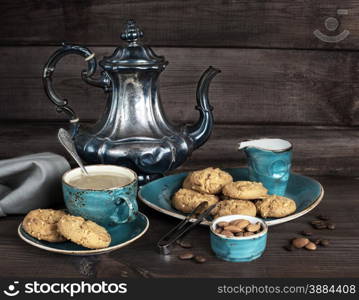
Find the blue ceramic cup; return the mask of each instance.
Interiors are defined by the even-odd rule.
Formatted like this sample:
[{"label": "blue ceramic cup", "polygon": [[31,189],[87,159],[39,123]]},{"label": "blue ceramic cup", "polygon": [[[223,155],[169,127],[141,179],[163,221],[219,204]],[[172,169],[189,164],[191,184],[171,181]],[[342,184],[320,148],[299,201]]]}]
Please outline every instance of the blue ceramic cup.
[{"label": "blue ceramic cup", "polygon": [[284,195],[286,190],[290,174],[292,155],[292,145],[290,142],[280,139],[262,139],[247,141],[240,143],[239,149],[243,149],[248,159],[249,179],[253,181],[261,182],[268,190],[268,194]]},{"label": "blue ceramic cup", "polygon": [[[230,215],[226,216],[220,217],[213,221],[210,227],[210,232],[211,248],[218,258],[228,261],[235,262],[246,262],[254,260],[260,257],[263,253],[266,247],[268,227],[264,221],[258,218],[244,215]],[[228,238],[225,236],[215,232],[216,224],[220,222],[229,222],[238,219],[245,219],[254,224],[258,222],[261,224],[263,230],[258,233],[247,237],[238,237]]]},{"label": "blue ceramic cup", "polygon": [[137,176],[135,172],[127,168],[113,165],[91,165],[86,167],[87,172],[92,175],[111,174],[117,174],[128,178],[128,184],[107,189],[85,189],[74,186],[70,183],[72,178],[78,178],[81,174],[81,169],[78,168],[67,171],[62,178],[62,184],[65,204],[70,214],[81,216],[86,219],[91,220],[105,227],[113,226],[131,221],[134,219],[138,209],[138,205],[136,200],[137,194]]}]

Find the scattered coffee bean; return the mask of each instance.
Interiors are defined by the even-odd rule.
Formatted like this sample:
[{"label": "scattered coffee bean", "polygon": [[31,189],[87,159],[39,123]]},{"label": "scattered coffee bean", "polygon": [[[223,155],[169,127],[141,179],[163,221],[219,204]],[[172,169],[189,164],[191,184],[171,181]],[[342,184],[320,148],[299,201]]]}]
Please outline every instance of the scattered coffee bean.
[{"label": "scattered coffee bean", "polygon": [[313,242],[313,243],[317,245],[319,245],[321,243],[321,239],[315,239],[311,241]]},{"label": "scattered coffee bean", "polygon": [[223,235],[227,237],[228,238],[234,237],[234,235],[231,231],[223,230],[221,233],[221,235]]},{"label": "scattered coffee bean", "polygon": [[312,225],[320,224],[324,224],[325,223],[321,220],[313,220],[309,223]]},{"label": "scattered coffee bean", "polygon": [[206,258],[202,256],[198,255],[194,257],[195,261],[198,263],[205,263],[206,262]]},{"label": "scattered coffee bean", "polygon": [[242,232],[243,230],[243,228],[238,226],[232,225],[231,225],[224,227],[225,232],[226,231],[229,231],[233,233]]},{"label": "scattered coffee bean", "polygon": [[312,242],[310,242],[305,245],[305,249],[312,251],[316,250],[317,248],[316,244]]},{"label": "scattered coffee bean", "polygon": [[257,224],[250,224],[246,226],[246,230],[249,232],[255,232],[259,230],[260,230],[261,226],[261,224],[259,223],[255,223]]},{"label": "scattered coffee bean", "polygon": [[222,221],[224,222],[220,222],[216,224],[218,227],[222,227],[223,228],[227,226],[229,226],[229,222],[228,222]]},{"label": "scattered coffee bean", "polygon": [[330,243],[329,240],[323,239],[325,240],[321,240],[320,243],[320,245],[325,247],[329,246]]},{"label": "scattered coffee bean", "polygon": [[287,245],[282,247],[287,251],[292,251],[296,249],[292,244]]},{"label": "scattered coffee bean", "polygon": [[296,238],[292,240],[292,245],[297,248],[302,248],[304,247],[310,242],[309,239],[305,238]]},{"label": "scattered coffee bean", "polygon": [[186,241],[182,241],[184,240],[180,241],[179,245],[183,248],[192,248],[192,244],[190,242]]},{"label": "scattered coffee bean", "polygon": [[321,224],[314,224],[313,226],[314,228],[320,230],[328,228],[326,227],[328,226],[324,223],[319,223]]},{"label": "scattered coffee bean", "polygon": [[304,236],[312,236],[312,232],[308,231],[303,231],[300,233]]},{"label": "scattered coffee bean", "polygon": [[326,226],[328,229],[333,230],[337,227],[336,226],[334,223],[328,223]]},{"label": "scattered coffee bean", "polygon": [[193,258],[194,256],[194,254],[190,252],[186,252],[181,254],[178,256],[179,259],[184,260],[189,260]]},{"label": "scattered coffee bean", "polygon": [[317,218],[321,220],[326,221],[330,220],[330,218],[328,216],[324,215],[320,215],[322,214],[318,215],[317,214]]},{"label": "scattered coffee bean", "polygon": [[245,237],[254,235],[254,233],[252,232],[244,232],[243,235]]}]

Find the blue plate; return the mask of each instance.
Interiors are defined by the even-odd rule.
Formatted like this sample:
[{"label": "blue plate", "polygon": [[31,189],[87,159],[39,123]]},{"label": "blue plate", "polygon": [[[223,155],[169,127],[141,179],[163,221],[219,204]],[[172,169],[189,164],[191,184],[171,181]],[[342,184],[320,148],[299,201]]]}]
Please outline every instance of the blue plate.
[{"label": "blue plate", "polygon": [[[323,197],[324,191],[320,183],[311,178],[297,174],[292,173],[289,180],[287,189],[285,196],[296,201],[297,209],[294,214],[281,218],[270,218],[264,219],[268,226],[279,224],[295,219],[307,213],[319,204]],[[187,173],[180,173],[173,175],[167,176],[144,185],[139,192],[139,197],[145,204],[154,209],[163,213],[180,219],[184,219],[186,215],[171,206],[171,197],[182,185],[183,180],[187,175]],[[235,181],[242,180],[248,180],[248,168],[233,168],[231,169],[223,169],[232,175]],[[205,221],[200,224],[209,225],[210,221]]]},{"label": "blue plate", "polygon": [[21,239],[30,244],[36,247],[52,252],[70,255],[95,255],[113,251],[123,247],[133,242],[141,237],[147,230],[149,226],[149,220],[143,213],[138,212],[134,221],[107,228],[107,229],[111,236],[112,241],[109,247],[100,249],[89,249],[68,241],[66,242],[56,243],[39,240],[26,233],[20,224],[18,228],[18,233]]}]

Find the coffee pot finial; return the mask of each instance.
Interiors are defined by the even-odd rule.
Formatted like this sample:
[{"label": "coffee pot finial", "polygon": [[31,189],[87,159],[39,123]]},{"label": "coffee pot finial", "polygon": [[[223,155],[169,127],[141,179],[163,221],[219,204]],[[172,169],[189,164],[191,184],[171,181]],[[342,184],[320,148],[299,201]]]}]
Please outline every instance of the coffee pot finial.
[{"label": "coffee pot finial", "polygon": [[143,33],[143,32],[136,23],[135,20],[131,19],[129,20],[128,20],[124,27],[124,29],[122,33],[121,34],[121,38],[129,43],[133,43],[137,41],[137,39],[142,38],[144,34]]}]

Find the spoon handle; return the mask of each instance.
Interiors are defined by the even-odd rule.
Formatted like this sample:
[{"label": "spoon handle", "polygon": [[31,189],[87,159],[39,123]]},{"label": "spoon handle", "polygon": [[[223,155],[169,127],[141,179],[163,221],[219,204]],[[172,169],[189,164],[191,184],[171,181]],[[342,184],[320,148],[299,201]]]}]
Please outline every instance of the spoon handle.
[{"label": "spoon handle", "polygon": [[60,142],[64,147],[70,154],[80,167],[83,173],[87,175],[88,175],[88,173],[83,164],[77,152],[73,142],[72,138],[66,129],[60,128],[58,134],[58,139]]}]

